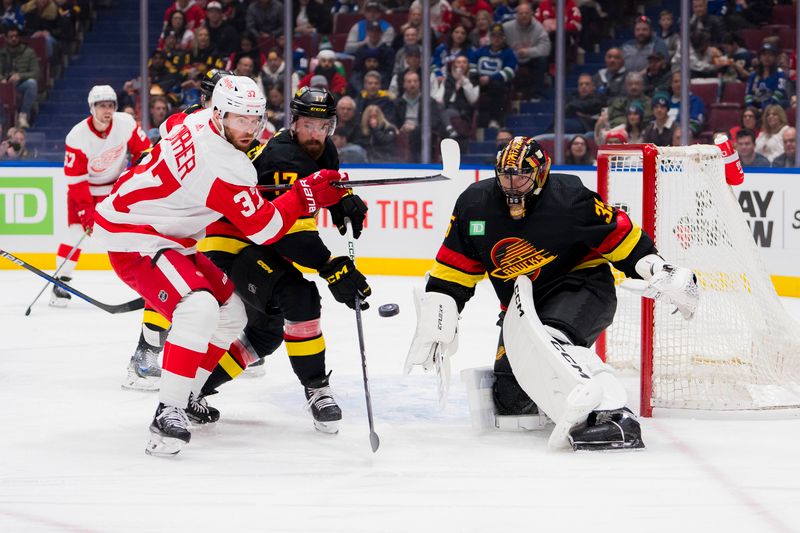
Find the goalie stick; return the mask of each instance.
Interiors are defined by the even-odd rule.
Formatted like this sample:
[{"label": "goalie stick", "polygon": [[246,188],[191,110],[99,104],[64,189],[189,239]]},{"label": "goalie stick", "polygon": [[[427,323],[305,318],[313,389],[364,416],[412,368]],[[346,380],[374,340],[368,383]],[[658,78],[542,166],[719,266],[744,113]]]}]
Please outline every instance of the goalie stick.
[{"label": "goalie stick", "polygon": [[[373,186],[407,184],[441,181],[447,181],[456,175],[460,165],[460,149],[457,141],[450,139],[444,139],[441,143],[440,148],[442,157],[443,169],[441,173],[427,176],[403,177],[377,178],[352,181],[346,180],[334,181],[330,182],[332,186],[339,188],[349,188],[363,186]],[[288,183],[280,184],[258,185],[257,188],[264,191],[278,191],[291,189],[294,184]]]},{"label": "goalie stick", "polygon": [[61,281],[18,258],[12,254],[4,250],[0,249],[0,256],[28,270],[72,294],[105,311],[112,314],[116,314],[139,310],[144,308],[144,300],[140,298],[120,304],[114,305],[102,303],[75,289]]}]

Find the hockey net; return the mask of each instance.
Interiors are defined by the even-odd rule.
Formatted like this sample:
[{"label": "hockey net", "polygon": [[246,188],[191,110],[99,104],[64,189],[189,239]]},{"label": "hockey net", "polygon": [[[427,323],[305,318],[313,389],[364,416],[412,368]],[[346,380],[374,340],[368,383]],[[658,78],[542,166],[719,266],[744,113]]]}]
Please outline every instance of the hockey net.
[{"label": "hockey net", "polygon": [[[800,408],[800,329],[783,308],[735,196],[726,183],[721,153],[715,146],[657,147],[650,145],[605,145],[598,151],[598,192],[610,203],[626,210],[655,240],[659,253],[670,262],[695,270],[701,292],[700,301],[694,320],[686,321],[666,304],[650,301],[617,286],[618,306],[613,324],[598,341],[598,351],[615,369],[637,369],[641,375],[641,415],[650,417],[653,408],[664,408],[721,411],[767,410]],[[618,283],[625,276],[617,271]]]}]

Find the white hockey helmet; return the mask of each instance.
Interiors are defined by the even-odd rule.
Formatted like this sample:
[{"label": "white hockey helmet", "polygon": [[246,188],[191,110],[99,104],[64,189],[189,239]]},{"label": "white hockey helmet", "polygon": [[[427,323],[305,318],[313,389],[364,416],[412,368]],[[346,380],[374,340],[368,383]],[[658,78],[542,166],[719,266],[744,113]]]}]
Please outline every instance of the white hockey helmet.
[{"label": "white hockey helmet", "polygon": [[106,101],[113,101],[116,109],[117,101],[117,97],[116,93],[112,87],[108,85],[95,85],[90,91],[88,97],[89,110],[93,112],[95,103]]},{"label": "white hockey helmet", "polygon": [[222,117],[229,112],[243,115],[264,116],[266,111],[266,100],[260,87],[249,77],[232,75],[221,78],[215,86],[212,95],[212,107],[220,111]]}]

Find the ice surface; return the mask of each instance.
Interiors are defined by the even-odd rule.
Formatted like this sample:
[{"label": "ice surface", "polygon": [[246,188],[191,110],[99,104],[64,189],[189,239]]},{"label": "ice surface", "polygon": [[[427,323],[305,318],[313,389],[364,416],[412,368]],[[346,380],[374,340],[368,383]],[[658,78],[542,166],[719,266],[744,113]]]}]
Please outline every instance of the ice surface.
[{"label": "ice surface", "polygon": [[[119,387],[138,337],[140,312],[112,316],[77,300],[66,309],[48,308],[46,293],[27,318],[23,312],[42,285],[40,279],[25,271],[0,271],[2,298],[0,305],[0,428],[0,532],[67,531],[473,532],[510,531],[800,531],[800,454],[797,449],[800,420],[741,421],[655,418],[642,421],[647,451],[623,453],[550,452],[546,446],[547,432],[474,434],[470,427],[465,392],[457,373],[463,368],[491,365],[496,347],[498,305],[487,283],[480,284],[461,321],[460,352],[454,357],[450,401],[444,413],[437,410],[434,377],[425,374],[400,375],[415,322],[411,291],[420,279],[371,276],[372,308],[363,314],[376,429],[382,444],[376,455],[370,451],[354,313],[333,300],[323,287],[323,329],[334,391],[345,414],[338,436],[316,433],[283,348],[267,359],[267,377],[237,379],[209,401],[223,413],[217,427],[195,430],[191,444],[173,459],[154,458],[143,454],[157,394],[125,391]],[[111,272],[76,272],[75,285],[103,302],[120,303],[134,296]],[[399,316],[379,318],[378,304],[399,303]],[[625,378],[635,405],[635,379]],[[798,317],[800,302],[786,301]]]}]

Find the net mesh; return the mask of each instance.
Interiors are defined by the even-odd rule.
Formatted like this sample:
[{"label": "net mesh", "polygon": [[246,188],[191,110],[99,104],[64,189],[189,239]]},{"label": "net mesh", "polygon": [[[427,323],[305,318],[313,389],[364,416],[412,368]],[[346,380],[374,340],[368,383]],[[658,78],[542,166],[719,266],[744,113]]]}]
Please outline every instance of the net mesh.
[{"label": "net mesh", "polygon": [[[782,307],[738,203],[724,179],[724,167],[719,151],[711,146],[660,148],[656,161],[656,244],[663,258],[677,265],[692,268],[698,276],[701,298],[695,318],[687,322],[667,305],[656,301],[653,322],[653,391],[651,401],[652,407],[722,410],[793,408],[800,406],[800,330]],[[641,297],[618,287],[618,308],[614,323],[607,333],[606,358],[616,368],[638,368],[640,363]],[[636,222],[642,221],[643,156],[639,155],[609,155],[608,202],[624,208]],[[617,278],[620,282],[624,276],[617,271]]]}]

